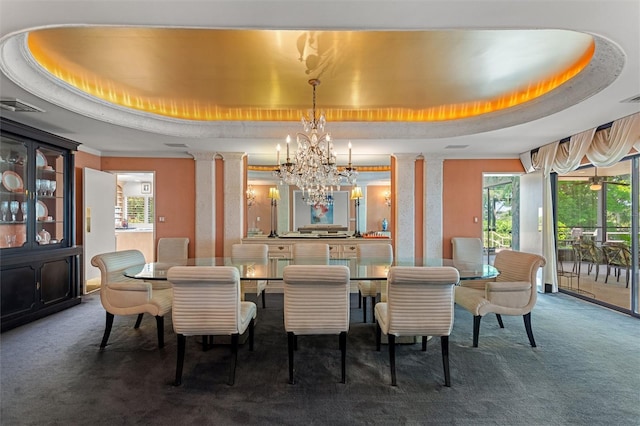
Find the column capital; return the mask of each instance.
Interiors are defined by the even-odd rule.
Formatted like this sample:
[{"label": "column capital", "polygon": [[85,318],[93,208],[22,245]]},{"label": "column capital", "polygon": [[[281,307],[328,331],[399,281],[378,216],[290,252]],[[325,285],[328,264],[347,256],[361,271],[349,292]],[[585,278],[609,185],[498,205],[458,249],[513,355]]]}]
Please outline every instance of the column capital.
[{"label": "column capital", "polygon": [[216,152],[198,151],[194,151],[192,152],[188,152],[189,154],[193,156],[194,160],[199,161],[214,161],[217,154]]},{"label": "column capital", "polygon": [[218,152],[217,154],[221,156],[224,161],[238,161],[242,160],[243,157],[247,155],[245,152]]},{"label": "column capital", "polygon": [[422,156],[422,154],[418,153],[395,153],[391,155],[396,158],[397,161],[406,162],[411,162],[411,161],[415,162],[418,158]]}]

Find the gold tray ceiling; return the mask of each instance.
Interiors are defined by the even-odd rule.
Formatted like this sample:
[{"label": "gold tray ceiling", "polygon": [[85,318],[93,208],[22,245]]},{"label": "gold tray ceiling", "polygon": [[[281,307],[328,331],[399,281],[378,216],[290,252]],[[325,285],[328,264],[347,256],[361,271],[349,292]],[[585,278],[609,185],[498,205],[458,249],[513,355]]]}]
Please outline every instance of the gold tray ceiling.
[{"label": "gold tray ceiling", "polygon": [[28,46],[36,61],[49,72],[78,89],[109,102],[125,107],[179,119],[202,120],[296,121],[311,108],[312,92],[307,79],[318,78],[323,82],[317,90],[317,105],[330,121],[441,121],[475,116],[512,107],[545,94],[572,78],[588,65],[595,51],[593,38],[586,34],[561,30],[458,30],[436,31],[322,31],[206,29],[121,27],[69,27],[37,30],[29,33]]}]

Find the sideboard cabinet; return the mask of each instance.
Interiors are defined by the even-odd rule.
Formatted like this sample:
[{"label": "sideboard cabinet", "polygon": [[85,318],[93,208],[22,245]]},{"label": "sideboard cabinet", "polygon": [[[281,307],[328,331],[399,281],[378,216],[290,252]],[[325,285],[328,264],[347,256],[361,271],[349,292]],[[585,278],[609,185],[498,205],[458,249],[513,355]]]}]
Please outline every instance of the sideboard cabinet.
[{"label": "sideboard cabinet", "polygon": [[75,245],[74,192],[74,154],[79,143],[3,118],[0,122],[0,318],[2,331],[7,330],[80,303],[81,261],[82,249]]}]

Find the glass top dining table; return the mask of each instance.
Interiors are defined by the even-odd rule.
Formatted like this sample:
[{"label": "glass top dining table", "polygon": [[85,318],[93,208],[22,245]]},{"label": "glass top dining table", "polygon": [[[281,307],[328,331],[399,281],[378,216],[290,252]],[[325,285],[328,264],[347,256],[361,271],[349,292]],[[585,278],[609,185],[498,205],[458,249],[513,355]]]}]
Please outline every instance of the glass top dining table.
[{"label": "glass top dining table", "polygon": [[350,268],[350,280],[386,280],[390,266],[454,266],[459,272],[461,280],[488,279],[495,277],[500,273],[493,265],[485,264],[454,263],[451,259],[398,259],[391,262],[387,259],[382,260],[363,258],[355,258],[329,259],[328,264],[324,258],[320,261],[313,259],[296,260],[288,258],[270,258],[265,261],[245,260],[241,261],[230,257],[217,257],[215,258],[195,258],[173,263],[169,262],[160,262],[148,263],[128,268],[124,271],[124,275],[130,278],[149,280],[166,280],[169,268],[176,266],[233,266],[239,269],[240,279],[255,280],[282,280],[284,268],[289,265],[303,264],[307,265],[312,264],[344,265]]}]

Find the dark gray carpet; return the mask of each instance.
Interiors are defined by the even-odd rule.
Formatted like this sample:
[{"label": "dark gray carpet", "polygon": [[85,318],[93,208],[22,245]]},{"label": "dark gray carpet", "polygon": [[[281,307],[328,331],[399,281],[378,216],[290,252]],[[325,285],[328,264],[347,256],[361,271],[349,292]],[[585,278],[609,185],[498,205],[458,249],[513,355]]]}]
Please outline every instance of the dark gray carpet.
[{"label": "dark gray carpet", "polygon": [[155,319],[146,316],[139,331],[132,328],[136,317],[117,317],[108,347],[102,353],[98,349],[104,327],[104,313],[97,294],[86,296],[78,306],[1,335],[1,424],[6,425],[82,425],[153,424],[157,425],[226,424],[382,424],[529,425],[631,425],[640,423],[640,320],[560,294],[541,295],[531,318],[538,348],[530,348],[521,317],[504,317],[505,329],[499,329],[494,315],[483,318],[479,348],[471,348],[472,315],[456,308],[456,320],[450,342],[452,388],[444,387],[439,338],[430,341],[427,353],[420,352],[420,344],[399,346],[397,352],[398,387],[391,387],[387,347],[376,353],[373,323],[362,324],[362,311],[354,308],[351,313],[352,326],[348,336],[347,385],[339,384],[340,366],[337,336],[300,337],[296,361],[296,385],[288,385],[286,338],[283,328],[281,293],[267,295],[267,309],[258,308],[254,353],[244,344],[239,353],[235,387],[226,385],[229,348],[223,345],[203,353],[195,337],[188,338],[183,386],[171,386],[175,374],[176,342],[170,318],[166,318],[166,348],[157,350]]}]

